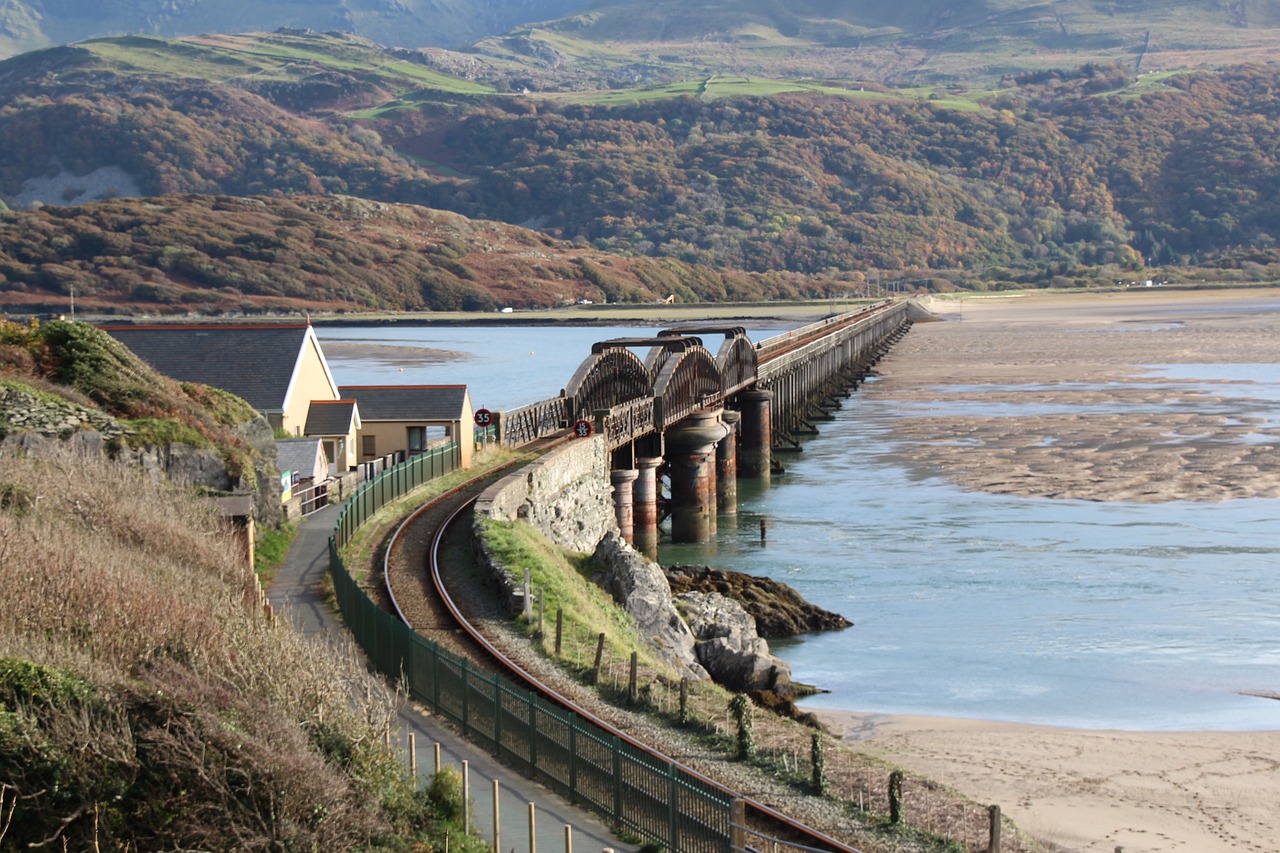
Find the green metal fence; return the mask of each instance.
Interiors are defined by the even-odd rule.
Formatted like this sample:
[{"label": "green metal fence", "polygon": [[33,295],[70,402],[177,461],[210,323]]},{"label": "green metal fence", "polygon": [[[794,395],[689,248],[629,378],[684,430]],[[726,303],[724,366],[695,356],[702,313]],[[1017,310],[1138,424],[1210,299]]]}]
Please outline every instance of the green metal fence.
[{"label": "green metal fence", "polygon": [[388,470],[361,486],[343,507],[330,542],[330,569],[336,598],[344,620],[377,669],[395,680],[403,677],[411,696],[457,724],[471,740],[575,802],[592,808],[622,828],[677,853],[729,853],[731,847],[732,795],[672,763],[657,757],[575,713],[567,711],[498,674],[486,672],[422,637],[375,604],[348,573],[339,552],[360,526],[382,506],[423,483],[459,468],[460,452],[456,443],[419,456]]}]

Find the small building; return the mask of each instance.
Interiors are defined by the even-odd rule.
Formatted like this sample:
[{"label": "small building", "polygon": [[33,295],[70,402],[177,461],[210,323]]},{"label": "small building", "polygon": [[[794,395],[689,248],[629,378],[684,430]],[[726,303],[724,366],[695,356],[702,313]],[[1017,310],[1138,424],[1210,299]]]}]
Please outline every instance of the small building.
[{"label": "small building", "polygon": [[409,456],[424,452],[445,441],[456,441],[461,445],[461,466],[469,468],[474,450],[472,405],[466,385],[431,385],[399,386],[380,385],[376,386],[342,386],[339,390],[342,399],[354,399],[358,406],[360,421],[358,457],[363,462],[400,451]]},{"label": "small building", "polygon": [[330,474],[335,475],[354,468],[359,461],[357,453],[357,436],[362,424],[357,403],[354,399],[312,400],[303,431],[304,436],[320,439],[323,443],[324,451],[330,465]]}]

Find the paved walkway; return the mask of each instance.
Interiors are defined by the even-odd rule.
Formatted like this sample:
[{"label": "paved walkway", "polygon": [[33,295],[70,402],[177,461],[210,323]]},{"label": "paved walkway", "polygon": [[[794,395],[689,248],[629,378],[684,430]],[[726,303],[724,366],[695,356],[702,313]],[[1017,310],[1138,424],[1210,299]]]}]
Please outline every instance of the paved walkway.
[{"label": "paved walkway", "polygon": [[[566,850],[566,825],[572,825],[572,843],[574,850],[596,853],[606,847],[628,852],[637,848],[618,840],[593,814],[574,806],[556,794],[505,767],[437,719],[408,704],[400,710],[400,741],[407,753],[410,732],[415,735],[419,778],[425,783],[433,772],[435,744],[440,743],[441,765],[461,768],[466,760],[472,798],[474,831],[491,842],[494,838],[493,782],[499,780],[499,851],[556,853]],[[274,610],[289,617],[304,634],[339,638],[347,632],[336,615],[325,606],[318,589],[328,568],[328,540],[336,523],[339,507],[333,505],[301,521],[297,537],[266,592]],[[535,832],[530,840],[529,804],[533,803]]]}]

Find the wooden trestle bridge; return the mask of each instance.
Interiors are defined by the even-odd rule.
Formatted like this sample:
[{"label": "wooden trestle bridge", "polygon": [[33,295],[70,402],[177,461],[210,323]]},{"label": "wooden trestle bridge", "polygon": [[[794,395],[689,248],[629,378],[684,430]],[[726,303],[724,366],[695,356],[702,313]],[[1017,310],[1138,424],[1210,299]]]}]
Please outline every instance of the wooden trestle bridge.
[{"label": "wooden trestle bridge", "polygon": [[[494,415],[498,438],[503,444],[520,445],[566,429],[602,435],[611,456],[615,494],[623,533],[648,550],[650,537],[656,545],[658,467],[670,474],[672,533],[674,541],[704,541],[714,527],[715,512],[732,511],[735,476],[766,478],[778,468],[774,450],[799,449],[798,436],[816,432],[815,421],[829,418],[837,399],[862,380],[876,362],[911,326],[909,303],[886,301],[836,315],[754,344],[739,325],[697,325],[667,329],[650,338],[620,338],[598,342],[558,397]],[[723,339],[714,355],[702,341],[715,334]],[[643,361],[635,351],[646,347],[648,352]]]}]

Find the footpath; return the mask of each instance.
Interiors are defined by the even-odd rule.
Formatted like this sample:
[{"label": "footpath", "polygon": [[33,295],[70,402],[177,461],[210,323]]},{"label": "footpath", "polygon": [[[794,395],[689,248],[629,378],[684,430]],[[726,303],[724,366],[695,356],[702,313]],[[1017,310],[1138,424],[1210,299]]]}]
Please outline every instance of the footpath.
[{"label": "footpath", "polygon": [[[608,847],[621,853],[638,849],[618,839],[596,816],[509,769],[436,718],[407,702],[399,711],[399,741],[408,766],[409,734],[414,734],[419,783],[425,785],[434,769],[436,743],[440,745],[441,765],[462,769],[463,760],[467,761],[471,792],[473,832],[494,843],[493,782],[499,781],[499,812],[497,853],[551,853],[568,852],[565,826],[571,826],[571,848],[582,853],[596,853]],[[328,638],[335,643],[349,639],[339,618],[325,605],[320,593],[321,583],[328,569],[328,542],[337,521],[339,506],[331,506],[300,521],[296,538],[267,590],[268,598],[275,611],[288,618],[306,635]],[[530,833],[530,803],[533,807],[535,832]]]}]

